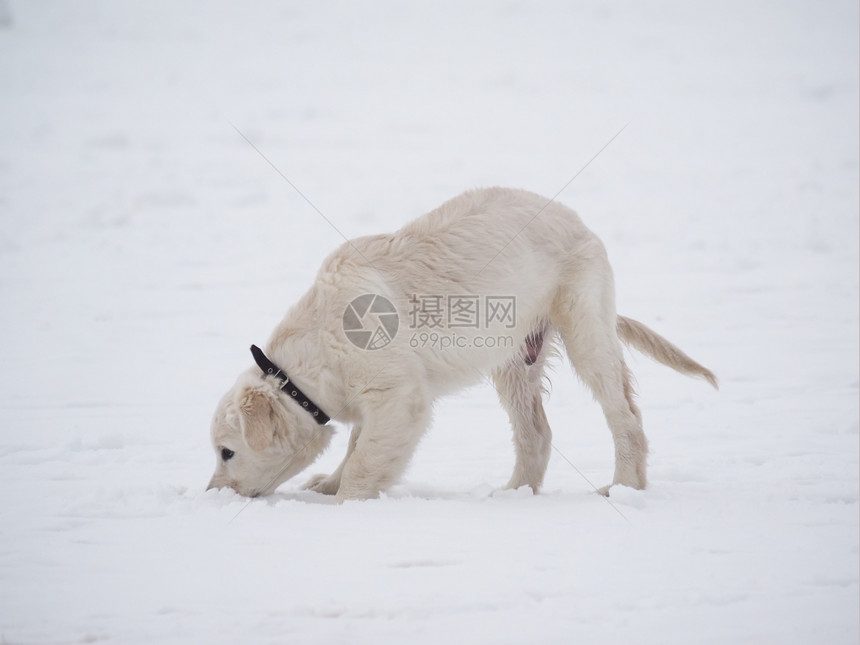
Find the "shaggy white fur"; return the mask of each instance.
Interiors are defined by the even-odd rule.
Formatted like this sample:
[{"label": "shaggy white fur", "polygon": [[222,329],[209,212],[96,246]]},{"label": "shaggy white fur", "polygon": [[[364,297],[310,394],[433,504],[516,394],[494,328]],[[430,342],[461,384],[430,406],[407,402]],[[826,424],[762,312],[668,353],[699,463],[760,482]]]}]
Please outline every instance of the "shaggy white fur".
[{"label": "shaggy white fur", "polygon": [[[613,275],[602,243],[569,207],[522,190],[494,188],[466,192],[393,233],[359,238],[343,244],[325,260],[311,289],[292,307],[267,344],[266,353],[332,419],[353,425],[346,457],[333,474],[311,478],[306,487],[344,500],[372,498],[399,480],[429,423],[434,399],[491,376],[513,426],[516,463],[508,488],[530,486],[536,493],[541,486],[551,451],[551,433],[542,405],[542,379],[546,361],[555,346],[563,348],[577,373],[602,407],[616,446],[614,484],[645,488],[647,444],[620,341],[685,374],[702,377],[716,387],[715,376],[644,325],[616,314]],[[327,447],[333,430],[321,426],[279,387],[279,381],[255,367],[242,374],[218,405],[212,424],[212,439],[218,463],[209,488],[228,486],[247,496],[266,495],[310,464]],[[372,302],[388,303],[392,308],[374,309]]]}]

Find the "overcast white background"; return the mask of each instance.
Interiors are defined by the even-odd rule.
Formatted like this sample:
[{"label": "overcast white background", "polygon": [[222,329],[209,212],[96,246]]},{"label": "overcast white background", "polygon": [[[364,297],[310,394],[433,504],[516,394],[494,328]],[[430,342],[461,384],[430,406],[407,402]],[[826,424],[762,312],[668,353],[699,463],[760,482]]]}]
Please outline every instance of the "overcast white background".
[{"label": "overcast white background", "polygon": [[[0,641],[11,643],[574,643],[857,643],[858,628],[858,8],[855,2],[247,2],[4,1],[0,12]],[[381,499],[336,507],[290,480],[271,498],[246,501],[229,491],[202,492],[215,464],[207,432],[214,405],[284,313],[309,285],[322,258],[347,237],[390,231],[468,187],[510,185],[553,196],[593,159],[560,196],[605,242],[616,273],[619,311],[655,328],[719,374],[719,393],[635,355],[631,359],[652,450],[648,491],[617,490],[609,503],[592,491],[612,479],[612,446],[601,413],[564,363],[556,365],[548,411],[556,447],[542,494],[498,493],[514,465],[507,421],[488,385],[445,400],[404,481]],[[330,449],[306,475],[333,469],[345,450],[347,429],[340,430]],[[300,189],[329,223],[281,177]]]}]

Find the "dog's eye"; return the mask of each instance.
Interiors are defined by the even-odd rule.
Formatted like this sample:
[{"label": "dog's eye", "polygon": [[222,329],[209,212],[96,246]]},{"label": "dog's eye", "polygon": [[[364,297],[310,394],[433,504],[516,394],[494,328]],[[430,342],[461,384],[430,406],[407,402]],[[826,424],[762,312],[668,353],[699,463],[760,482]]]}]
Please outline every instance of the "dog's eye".
[{"label": "dog's eye", "polygon": [[221,456],[224,461],[228,461],[229,460],[233,457],[235,453],[231,450],[227,448],[222,448],[221,451]]}]

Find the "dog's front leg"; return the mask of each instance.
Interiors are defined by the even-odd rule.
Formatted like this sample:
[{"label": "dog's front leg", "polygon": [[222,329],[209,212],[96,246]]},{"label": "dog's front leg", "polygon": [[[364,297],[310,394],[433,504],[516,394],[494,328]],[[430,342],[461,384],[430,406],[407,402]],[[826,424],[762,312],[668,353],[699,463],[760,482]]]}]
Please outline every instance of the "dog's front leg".
[{"label": "dog's front leg", "polygon": [[354,451],[359,437],[361,433],[361,424],[355,424],[351,431],[346,455],[336,470],[329,475],[322,474],[318,474],[312,477],[303,487],[305,489],[328,495],[334,495],[338,493],[344,468]]},{"label": "dog's front leg", "polygon": [[338,503],[348,500],[374,498],[400,479],[429,423],[431,404],[423,392],[410,391],[406,392],[399,388],[383,391],[375,391],[366,402],[361,434],[357,436],[354,448],[342,464],[340,484],[336,498]]}]

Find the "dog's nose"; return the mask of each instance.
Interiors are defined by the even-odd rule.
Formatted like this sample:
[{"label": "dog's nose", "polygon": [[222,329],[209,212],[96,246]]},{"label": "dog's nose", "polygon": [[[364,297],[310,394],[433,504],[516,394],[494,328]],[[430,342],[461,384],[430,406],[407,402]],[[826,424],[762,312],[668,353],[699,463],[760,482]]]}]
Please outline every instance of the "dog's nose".
[{"label": "dog's nose", "polygon": [[213,476],[208,484],[206,488],[207,491],[212,489],[215,488],[219,488],[215,482],[216,477],[214,476]]}]

